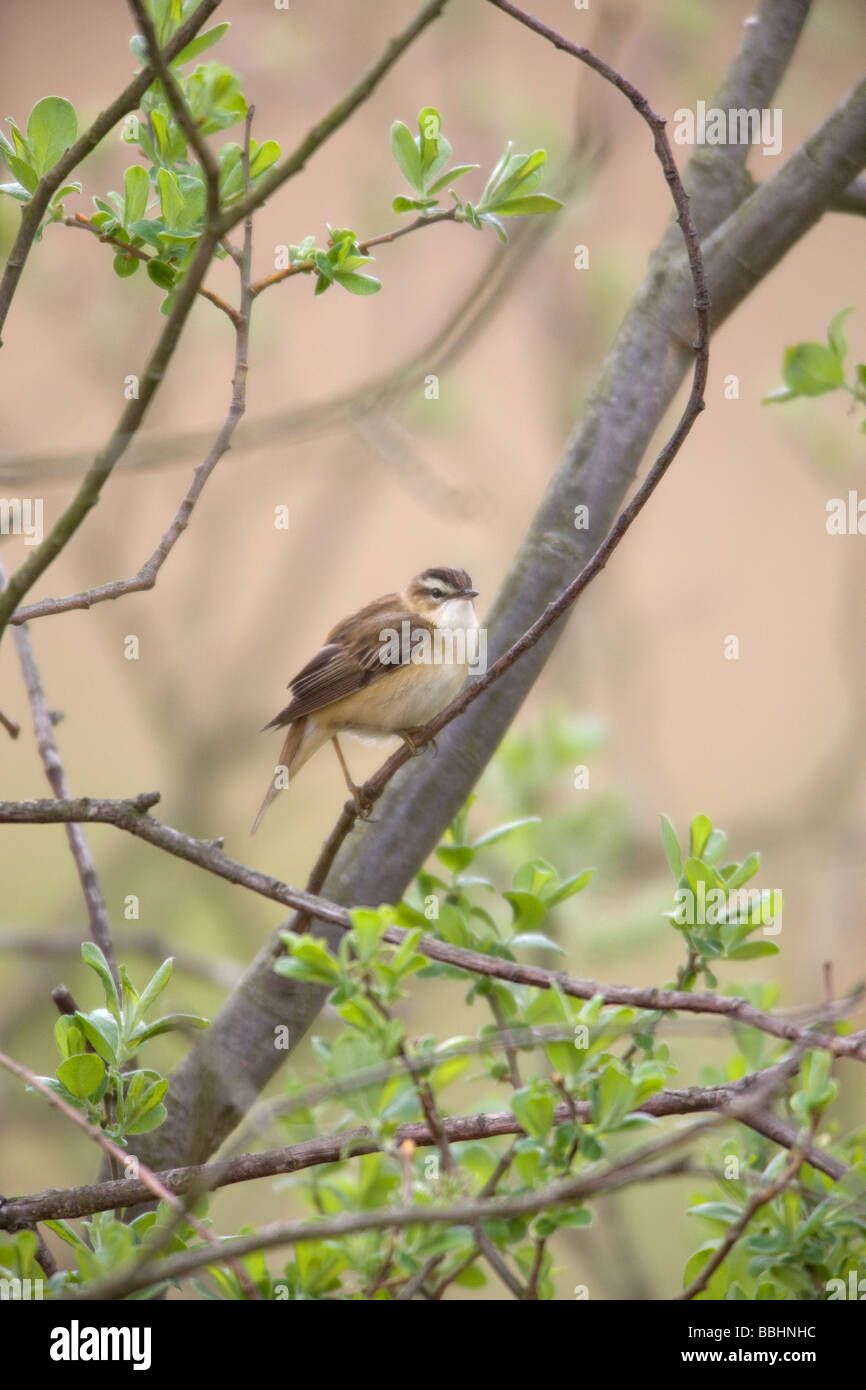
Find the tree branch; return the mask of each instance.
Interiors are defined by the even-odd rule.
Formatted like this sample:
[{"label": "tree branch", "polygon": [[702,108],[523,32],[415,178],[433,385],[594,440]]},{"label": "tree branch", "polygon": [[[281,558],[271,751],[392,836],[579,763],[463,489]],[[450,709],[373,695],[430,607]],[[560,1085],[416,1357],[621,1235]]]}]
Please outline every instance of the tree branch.
[{"label": "tree branch", "polygon": [[[51,198],[71,173],[93,150],[125,115],[137,109],[143,95],[154,80],[155,71],[147,65],[65,153],[55,166],[42,177],[31,199],[22,208],[20,229],[9,256],[0,286],[0,346],[2,346],[2,330],[22,272],[38,229]],[[166,45],[163,56],[166,61],[171,62],[199,31],[206,20],[220,4],[222,0],[203,0]]]},{"label": "tree branch", "polygon": [[103,453],[94,461],[74,498],[46,537],[11,577],[5,593],[0,596],[0,637],[23,596],[65,546],[99,498],[100,491],[139,426],[165,374],[213,253],[220,241],[273,191],[302,170],[307,161],[371,94],[405,50],[442,10],[447,0],[430,0],[357,84],[316,124],[290,156],[263,178],[254,194],[248,194],[202,232],[191,264],[174,293],[174,305],[140,381],[138,398],[129,401]]},{"label": "tree branch", "polygon": [[[57,798],[69,799],[70,792],[54,732],[54,726],[46,704],[40,676],[26,625],[15,630],[15,643],[33,718],[38,750],[49,783]],[[105,957],[116,986],[121,988],[107,910],[86,837],[78,824],[71,822],[66,825],[67,838],[76,867],[88,914],[91,938],[99,947]],[[0,562],[0,591],[4,590],[7,580],[6,571]]]},{"label": "tree branch", "polygon": [[[475,974],[548,989],[555,986],[571,997],[587,999],[600,995],[605,1003],[644,1009],[719,1015],[756,1028],[778,1038],[828,1050],[834,1055],[866,1060],[866,1038],[831,1036],[785,1018],[762,1012],[741,998],[713,993],[613,985],[609,986],[461,947],[425,935],[420,937],[415,948],[429,958]],[[145,793],[123,801],[89,798],[0,802],[0,823],[19,824],[85,822],[111,824],[223,879],[345,931],[352,926],[349,910],[307,890],[300,890],[224,855],[220,842],[196,840],[145,814],[159,800],[158,793]],[[263,948],[256,960],[269,960],[268,970],[284,949],[280,937]],[[822,1008],[816,1018],[826,1017],[828,1012],[841,1016],[859,1001],[862,991],[830,1009]],[[391,927],[382,935],[385,941],[400,946],[407,934],[403,928]]]},{"label": "tree branch", "polygon": [[[92,1124],[29,1069],[0,1052],[0,1066],[25,1082],[28,1087],[38,1092],[103,1150],[110,1159],[122,1167],[128,1165],[130,1158],[129,1152],[123,1149]],[[227,1259],[249,1297],[258,1300],[260,1296],[246,1271],[233,1254],[223,1251],[223,1244],[210,1228],[185,1209],[184,1205],[158,1178],[147,1166],[137,1161],[138,1171],[151,1199],[155,1196],[177,1213],[197,1232],[211,1253],[210,1262],[215,1258],[213,1252],[217,1250],[220,1261]]]}]

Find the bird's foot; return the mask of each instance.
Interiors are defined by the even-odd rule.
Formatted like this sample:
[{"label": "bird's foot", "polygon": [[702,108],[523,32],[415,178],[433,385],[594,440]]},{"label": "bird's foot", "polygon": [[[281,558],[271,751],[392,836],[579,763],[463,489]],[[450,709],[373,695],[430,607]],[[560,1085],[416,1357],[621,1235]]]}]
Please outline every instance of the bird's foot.
[{"label": "bird's foot", "polygon": [[351,789],[355,813],[358,818],[362,820],[366,820],[370,819],[374,806],[374,802],[364,795],[362,787],[352,783]]},{"label": "bird's foot", "polygon": [[401,731],[400,736],[409,749],[410,753],[413,757],[419,756],[426,751],[427,747],[432,747],[435,753],[436,749],[435,738],[426,741],[422,744],[416,743],[414,736],[415,731]]}]

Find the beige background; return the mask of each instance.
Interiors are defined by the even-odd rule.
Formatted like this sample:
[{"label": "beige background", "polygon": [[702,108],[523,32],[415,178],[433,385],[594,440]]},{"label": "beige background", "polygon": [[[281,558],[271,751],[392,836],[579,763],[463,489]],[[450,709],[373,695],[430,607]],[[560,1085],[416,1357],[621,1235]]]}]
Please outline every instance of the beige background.
[{"label": "beige background", "polygon": [[[429,564],[460,564],[472,573],[482,613],[504,572],[670,210],[644,129],[617,94],[479,1],[451,6],[357,116],[256,219],[255,273],[272,270],[275,245],[345,224],[368,236],[397,225],[389,200],[404,189],[387,147],[390,121],[438,105],[457,160],[491,166],[508,138],[520,149],[547,146],[553,178],[568,149],[578,81],[581,125],[608,131],[607,160],[552,225],[539,253],[516,271],[494,318],[442,374],[438,402],[413,386],[393,412],[412,449],[402,467],[341,424],[255,451],[236,449],[222,462],[155,591],[30,627],[73,790],[116,797],[159,787],[163,819],[197,836],[225,835],[227,852],[298,884],[344,797],[337,761],[324,754],[270,813],[256,841],[246,838],[277,750],[258,729],[283,704],[285,684],[336,618]],[[782,348],[801,338],[822,339],[831,314],[849,302],[852,354],[866,358],[862,220],[828,215],[713,339],[706,411],[650,508],[587,597],[516,726],[536,732],[551,711],[603,721],[606,748],[592,760],[590,792],[574,792],[567,766],[549,793],[550,809],[569,810],[579,796],[616,807],[617,838],[591,891],[561,911],[558,927],[574,973],[635,983],[664,981],[677,965],[677,943],[660,918],[670,893],[656,828],[662,809],[682,828],[700,810],[728,829],[736,856],[763,849],[762,885],[784,890],[783,958],[749,975],[782,978],[787,1006],[817,998],[822,960],[832,959],[840,991],[864,974],[863,588],[866,539],[826,535],[825,501],[862,484],[863,437],[842,396],[766,410],[760,397],[778,384]],[[108,250],[84,234],[53,226],[32,254],[6,327],[3,356],[0,494],[43,496],[49,526],[71,494],[82,467],[69,457],[105,440],[121,408],[124,376],[139,371],[161,324],[158,292],[143,276],[117,281]],[[349,391],[398,366],[429,340],[495,252],[494,236],[447,224],[381,249],[374,269],[386,286],[373,300],[333,292],[314,301],[307,281],[276,286],[256,303],[249,384],[249,421]],[[236,66],[257,109],[255,133],[290,148],[402,24],[408,5],[295,0],[287,13],[259,0],[228,0],[218,15],[234,25],[214,55]],[[752,7],[738,1],[594,5],[588,14],[540,0],[536,13],[617,63],[665,113],[710,97]],[[280,919],[277,909],[100,827],[89,835],[118,935],[156,934],[182,948],[244,963]],[[87,122],[130,77],[129,21],[122,5],[8,0],[1,15],[3,111],[22,122],[40,95],[64,94]],[[158,468],[124,467],[106,486],[101,504],[31,597],[63,593],[135,572],[174,514],[197,456],[167,446]],[[684,1214],[685,1189],[653,1190],[652,1221],[635,1193],[561,1253],[563,1296],[578,1277],[597,1295],[667,1296],[701,1235]],[[777,101],[785,115],[780,159],[751,155],[752,174],[766,179],[859,77],[866,17],[856,0],[824,0],[816,9]],[[0,839],[0,929],[80,934],[84,917],[62,828],[7,828]],[[230,400],[230,326],[204,302],[197,307],[147,425],[146,438],[217,427]],[[32,1190],[92,1174],[89,1148],[7,1084],[0,1095],[3,1192]],[[75,961],[28,961],[10,955],[0,974],[2,1044],[39,1071],[54,1069],[49,987],[60,978],[95,1004]],[[17,744],[0,736],[0,796],[46,795],[11,642],[0,651],[0,707],[27,727]],[[68,208],[91,212],[90,195],[120,186],[128,152],[115,135],[82,168],[86,192]],[[263,1186],[219,1196],[213,1208],[222,1230],[292,1205]],[[215,1012],[221,991],[183,973],[172,983],[171,1004]],[[472,817],[478,831],[512,811],[494,775]],[[441,999],[425,991],[412,1002],[411,1029],[441,1028]],[[838,1075],[853,1084],[840,1119],[862,1120],[862,1082],[843,1064]],[[686,1080],[725,1047],[684,1043]],[[455,995],[449,1032],[480,1027]],[[0,246],[8,248],[18,213],[3,200]],[[234,296],[233,267],[215,267],[208,283]],[[20,541],[0,540],[7,569],[25,558]],[[377,751],[352,747],[352,767],[372,771]],[[141,897],[141,921],[123,922],[126,895]],[[563,874],[587,863],[587,846],[575,843]],[[125,635],[139,635],[141,660],[124,661]],[[576,243],[590,247],[590,270],[572,268]],[[276,505],[290,506],[290,532],[273,528]],[[475,1085],[451,1104],[490,1104]],[[158,1059],[169,1067],[184,1044],[169,1040]],[[739,637],[740,660],[723,659],[727,635]],[[16,459],[44,455],[21,482]],[[723,397],[729,373],[739,377],[739,400]],[[525,849],[546,852],[544,832]]]}]

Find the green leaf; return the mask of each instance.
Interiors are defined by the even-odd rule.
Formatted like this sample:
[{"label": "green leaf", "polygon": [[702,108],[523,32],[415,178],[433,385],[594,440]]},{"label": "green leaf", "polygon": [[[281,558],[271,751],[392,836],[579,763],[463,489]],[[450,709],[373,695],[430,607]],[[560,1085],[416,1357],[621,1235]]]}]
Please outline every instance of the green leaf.
[{"label": "green leaf", "polygon": [[775,943],[764,941],[760,942],[750,942],[726,952],[726,959],[733,960],[744,960],[770,956],[778,954],[780,949]]},{"label": "green leaf", "polygon": [[760,866],[760,856],[753,851],[731,875],[725,877],[725,886],[727,890],[738,888],[756,874]]},{"label": "green leaf", "polygon": [[782,403],[796,398],[800,394],[791,388],[786,386],[782,386],[762,398],[762,404],[777,403]]},{"label": "green leaf", "polygon": [[229,28],[230,24],[226,22],[218,24],[196,36],[173,60],[171,66],[176,67],[182,66],[218,42]]},{"label": "green leaf", "polygon": [[34,166],[40,177],[54,166],[65,152],[76,141],[78,130],[76,113],[71,103],[64,98],[50,96],[42,99],[33,108],[28,119],[27,136],[34,155]]},{"label": "green leaf", "polygon": [[543,901],[535,894],[524,890],[508,890],[502,896],[511,904],[514,916],[513,923],[515,929],[521,932],[532,931],[544,921],[547,915],[547,908]]},{"label": "green leaf", "polygon": [[100,948],[94,943],[90,941],[84,941],[81,947],[81,953],[82,961],[93,969],[99,977],[105,992],[107,1006],[117,1021],[121,1022],[120,998],[105,957]]},{"label": "green leaf", "polygon": [[365,275],[351,272],[339,272],[334,275],[335,282],[352,294],[366,296],[379,292],[382,288],[382,282],[373,276]]},{"label": "green leaf", "polygon": [[453,167],[432,184],[427,186],[427,194],[431,196],[438,193],[469,172],[481,166],[477,164],[466,164]]},{"label": "green leaf", "polygon": [[678,882],[682,875],[682,856],[677,836],[671,820],[663,813],[661,819],[662,840],[665,854],[674,879]]},{"label": "green leaf", "polygon": [[544,901],[548,909],[583,890],[591,880],[594,869],[587,869],[564,880],[552,893],[545,895]]},{"label": "green leaf", "polygon": [[520,819],[505,823],[487,832],[473,842],[472,848],[476,850],[494,843],[517,830],[527,825],[540,823],[540,816],[529,816]]},{"label": "green leaf", "polygon": [[25,203],[30,201],[32,194],[32,190],[29,190],[20,183],[16,182],[12,183],[0,184],[0,192],[5,194],[20,202]]},{"label": "green leaf", "polygon": [[784,384],[802,396],[814,397],[835,390],[842,384],[844,377],[842,363],[831,349],[821,344],[807,342],[798,344],[786,350],[783,357],[782,374]]},{"label": "green leaf", "polygon": [[176,272],[168,263],[158,258],[153,258],[147,262],[147,273],[153,282],[162,289],[171,290],[176,282]]},{"label": "green leaf", "polygon": [[198,1029],[203,1029],[209,1026],[209,1020],[200,1016],[184,1013],[174,1013],[160,1018],[150,1024],[137,1028],[130,1038],[130,1043],[137,1046],[157,1036],[186,1027]]},{"label": "green leaf", "polygon": [[[418,121],[421,169],[424,183],[436,173],[450,154],[451,147],[441,134],[441,116],[437,108],[425,107],[419,112]],[[443,145],[448,149],[443,158],[442,151]]]},{"label": "green leaf", "polygon": [[54,1032],[56,1044],[63,1060],[86,1051],[86,1043],[82,1029],[78,1026],[74,1017],[70,1015],[62,1015],[55,1021]]},{"label": "green leaf", "polygon": [[523,947],[530,949],[542,949],[563,952],[564,948],[544,934],[536,932],[523,932],[510,938],[508,944],[510,948]]},{"label": "green leaf", "polygon": [[85,1099],[98,1090],[105,1076],[105,1066],[100,1057],[93,1053],[87,1053],[74,1056],[61,1063],[56,1070],[57,1079],[64,1085],[69,1093],[80,1099]]},{"label": "green leaf", "polygon": [[36,171],[27,161],[20,157],[7,152],[3,156],[11,172],[26,191],[30,194],[34,193],[39,183],[39,177]]},{"label": "green leaf", "polygon": [[847,306],[838,312],[833,318],[828,327],[828,342],[830,349],[841,364],[844,360],[847,352],[847,345],[843,327],[844,321],[853,310],[854,306]]},{"label": "green leaf", "polygon": [[278,160],[281,152],[281,146],[274,140],[268,140],[258,147],[250,162],[250,176],[254,179],[260,176]]},{"label": "green leaf", "polygon": [[115,274],[122,278],[128,278],[138,270],[139,264],[138,258],[129,256],[125,253],[119,252],[114,258],[112,263]]},{"label": "green leaf", "polygon": [[393,155],[404,177],[413,189],[420,194],[424,193],[421,168],[421,156],[409,129],[402,121],[394,120],[391,129],[391,147]]},{"label": "green leaf", "polygon": [[159,168],[157,178],[161,202],[162,214],[168,229],[173,231],[179,227],[185,204],[185,200],[181,192],[177,174],[164,168]]},{"label": "green leaf", "polygon": [[604,1071],[595,1089],[596,1103],[593,1107],[593,1118],[600,1128],[615,1128],[633,1108],[637,1100],[637,1089],[620,1062],[611,1062]]},{"label": "green leaf", "polygon": [[552,1126],[555,1106],[552,1096],[531,1086],[514,1091],[511,1097],[511,1108],[519,1123],[530,1137],[543,1141],[547,1136]]},{"label": "green leaf", "polygon": [[497,214],[501,216],[530,215],[539,215],[549,213],[560,209],[563,205],[560,201],[546,194],[535,194],[512,199],[495,205]]},{"label": "green leaf", "polygon": [[703,851],[712,833],[713,828],[711,820],[706,815],[700,814],[692,820],[690,828],[690,845],[689,856],[698,859],[702,857]]},{"label": "green leaf", "polygon": [[128,231],[132,223],[145,217],[151,186],[146,170],[141,165],[132,165],[124,172],[124,201],[123,224]]},{"label": "green leaf", "polygon": [[164,990],[171,979],[173,971],[173,958],[168,957],[158,968],[142,992],[138,999],[134,1015],[133,1022],[137,1023]]},{"label": "green leaf", "polygon": [[120,1031],[117,1022],[108,1009],[97,1009],[86,1015],[77,1010],[75,1017],[91,1045],[103,1060],[111,1064],[117,1062],[120,1043]]}]

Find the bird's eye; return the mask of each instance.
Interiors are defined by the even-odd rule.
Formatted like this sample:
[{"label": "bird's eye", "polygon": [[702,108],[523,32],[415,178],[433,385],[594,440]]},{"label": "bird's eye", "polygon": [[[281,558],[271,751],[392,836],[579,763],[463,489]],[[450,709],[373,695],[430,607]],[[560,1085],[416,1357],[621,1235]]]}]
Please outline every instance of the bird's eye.
[{"label": "bird's eye", "polygon": [[430,590],[430,595],[436,599],[440,599],[443,595],[443,591],[439,587],[435,587]]}]

